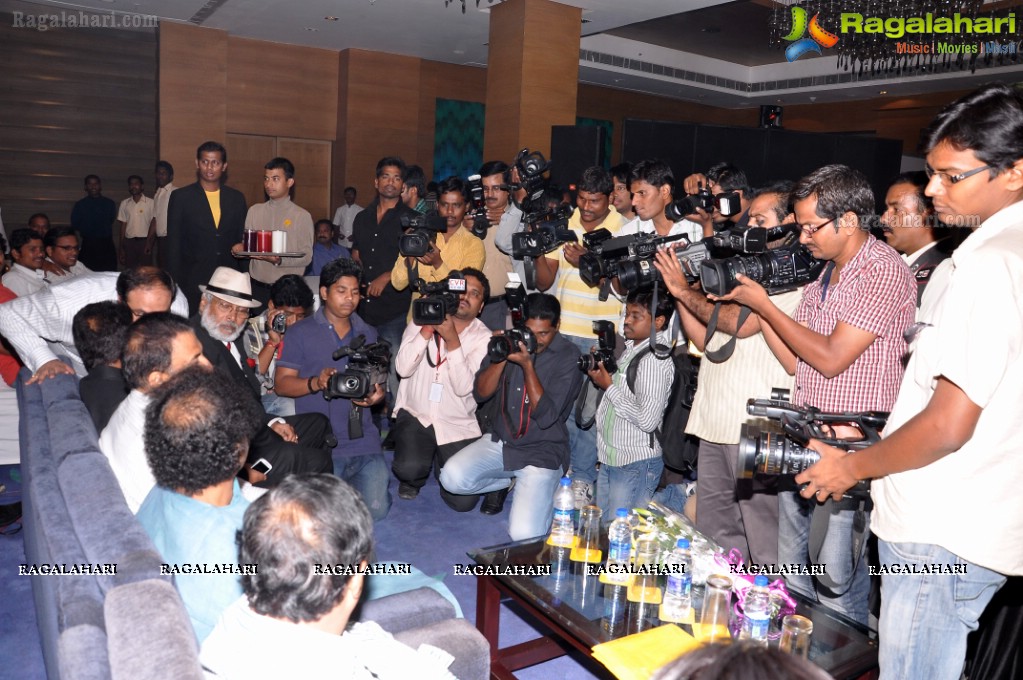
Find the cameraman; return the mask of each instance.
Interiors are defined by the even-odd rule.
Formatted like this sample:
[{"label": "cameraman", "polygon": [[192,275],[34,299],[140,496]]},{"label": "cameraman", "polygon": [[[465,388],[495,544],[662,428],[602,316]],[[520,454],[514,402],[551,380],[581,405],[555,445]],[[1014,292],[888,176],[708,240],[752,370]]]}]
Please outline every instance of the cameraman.
[{"label": "cameraman", "polygon": [[[930,179],[926,190],[940,222],[961,227],[964,219],[979,218],[983,222],[952,255],[953,268],[931,325],[920,331],[882,442],[851,454],[812,441],[810,446],[821,454],[821,461],[797,477],[806,497],[838,497],[858,480],[870,480],[876,507],[872,520],[882,565],[902,564],[914,569],[913,575],[882,576],[882,599],[879,629],[881,679],[958,680],[963,668],[967,637],[1007,575],[1023,576],[1023,521],[1020,405],[1023,401],[1023,323],[1020,284],[1023,279],[1023,97],[1010,86],[997,83],[966,95],[942,110],[925,134],[926,166]],[[943,566],[926,574],[921,566]]]},{"label": "cameraman", "polygon": [[[792,389],[792,379],[774,355],[760,331],[760,322],[753,314],[737,329],[740,305],[725,302],[719,310],[716,333],[706,345],[707,329],[714,307],[697,285],[688,285],[676,257],[666,250],[657,253],[655,263],[676,302],[676,306],[685,334],[700,351],[718,350],[732,338],[736,338],[732,357],[716,361],[706,354],[701,363],[699,380],[685,432],[700,439],[698,458],[699,464],[697,528],[720,545],[740,550],[746,563],[774,565],[778,560],[778,502],[776,493],[766,493],[757,480],[752,488],[736,479],[740,426],[747,420],[746,403],[749,398],[770,395],[773,388]],[[749,204],[749,226],[768,228],[795,221],[789,206],[792,182],[779,182],[762,189]],[[786,315],[793,316],[801,298],[799,290],[773,296],[772,300]]]},{"label": "cameraman", "polygon": [[[660,297],[652,319],[650,310],[653,297],[650,288],[631,292],[626,301],[623,334],[626,340],[623,354],[618,361],[618,370],[611,376],[602,362],[587,374],[604,393],[596,414],[597,451],[601,465],[597,479],[596,504],[602,508],[602,517],[612,517],[617,508],[645,507],[654,495],[664,467],[661,446],[654,433],[660,428],[675,376],[675,364],[670,358],[660,359],[647,349],[652,327],[656,330],[656,343],[667,346],[672,343],[665,329],[672,312],[672,298]],[[635,385],[629,386],[627,379],[629,365],[635,361],[639,362],[635,372]]]},{"label": "cameraman", "polygon": [[511,273],[518,272],[521,282],[525,280],[521,262],[515,263],[511,258],[513,234],[522,229],[522,211],[510,202],[509,184],[511,173],[509,166],[502,161],[491,161],[483,164],[480,169],[488,219],[490,227],[484,240],[485,256],[483,270],[490,284],[493,297],[487,300],[481,319],[490,330],[500,330],[506,327],[508,312],[504,291]]},{"label": "cameraman", "polygon": [[535,292],[527,297],[525,326],[536,339],[536,351],[532,355],[520,341],[518,350],[509,354],[506,361],[493,361],[490,356],[485,358],[475,380],[474,396],[479,404],[497,398],[498,415],[494,420],[493,431],[456,453],[442,469],[440,479],[443,488],[454,494],[489,494],[480,508],[484,514],[500,513],[513,481],[518,486],[509,517],[509,534],[514,541],[547,533],[551,523],[554,491],[569,462],[568,434],[565,424],[582,382],[582,375],[577,366],[579,351],[558,332],[560,305],[555,297]]},{"label": "cameraman", "polygon": [[[740,285],[721,299],[744,304],[760,317],[761,328],[772,350],[795,379],[791,402],[832,412],[889,411],[896,397],[903,370],[901,359],[907,348],[902,335],[915,319],[916,285],[907,265],[893,248],[871,236],[868,228],[876,205],[869,182],[863,174],[844,165],[829,165],[816,170],[799,181],[793,192],[796,222],[802,227],[800,240],[813,256],[828,263],[818,279],[805,286],[795,316],[790,318],[758,284],[739,274]],[[855,500],[832,503],[823,492],[817,499],[806,499],[791,491],[779,492],[779,561],[784,564],[807,564],[811,521],[815,510],[827,513],[829,523],[818,561],[827,565],[827,578],[835,587],[830,589],[818,578],[817,589],[809,575],[785,576],[790,587],[831,607],[861,623],[867,623],[869,582],[865,558],[865,536],[856,537],[863,520]]]},{"label": "cameraman", "polygon": [[294,400],[274,393],[274,378],[277,360],[281,355],[284,332],[274,331],[274,326],[283,322],[285,330],[304,318],[311,312],[313,305],[312,292],[302,276],[287,274],[278,279],[270,288],[267,309],[264,313],[249,319],[243,337],[247,356],[256,357],[254,371],[260,383],[262,404],[266,413],[277,416],[289,416],[295,414]]},{"label": "cameraman", "polygon": [[[619,322],[624,305],[613,295],[602,301],[598,299],[597,289],[590,287],[582,280],[578,266],[580,256],[587,251],[580,243],[564,243],[558,250],[546,256],[536,258],[537,286],[544,291],[549,290],[560,302],[562,323],[559,331],[584,354],[594,345],[593,322],[603,320]],[[610,201],[614,186],[611,174],[601,166],[593,166],[584,171],[577,187],[577,207],[569,219],[568,228],[581,235],[602,227],[616,237],[625,223]],[[593,496],[593,486],[597,479],[597,428],[581,429],[577,426],[574,417],[569,417],[568,428],[571,451],[571,474],[578,508],[588,504]]]},{"label": "cameraman", "polygon": [[[438,213],[445,221],[446,231],[435,234],[435,240],[429,252],[421,257],[399,257],[391,271],[391,285],[398,291],[404,290],[410,282],[420,278],[429,283],[445,280],[451,271],[467,268],[482,269],[485,261],[484,243],[463,226],[467,212],[466,186],[461,179],[453,176],[442,181],[438,194]],[[420,297],[417,292],[412,299]]]},{"label": "cameraman", "polygon": [[[375,521],[387,516],[391,501],[387,488],[389,476],[382,452],[379,430],[371,417],[369,407],[381,402],[385,395],[382,384],[374,384],[372,393],[362,400],[338,399],[326,400],[320,395],[334,374],[346,371],[350,358],[332,359],[334,351],[350,345],[361,335],[367,345],[377,341],[378,335],[375,329],[364,322],[356,312],[360,299],[361,267],[353,260],[340,258],[325,266],[320,277],[320,295],[324,302],[314,314],[291,327],[276,370],[276,392],[282,396],[294,398],[297,413],[321,413],[328,417],[338,442],[333,451],[335,473],[360,492]],[[350,418],[361,424],[362,435],[351,439]],[[359,407],[359,412],[353,415],[353,407]]]},{"label": "cameraman", "polygon": [[668,164],[660,160],[645,160],[638,163],[633,167],[629,178],[632,195],[632,203],[638,219],[629,223],[627,233],[655,233],[659,236],[665,236],[683,234],[693,243],[704,239],[704,229],[698,224],[686,218],[673,223],[665,214],[665,207],[673,202],[673,193],[675,182],[673,174]]},{"label": "cameraman", "polygon": [[[476,404],[472,394],[474,378],[486,352],[491,333],[478,317],[489,291],[489,285],[483,273],[473,267],[462,270],[466,288],[460,297],[457,309],[440,324],[420,326],[410,323],[404,334],[401,346],[395,357],[396,369],[401,378],[395,407],[396,421],[393,427],[395,442],[393,470],[399,482],[398,496],[407,500],[415,498],[425,483],[436,459],[435,473],[439,476],[441,468],[454,454],[482,435],[475,415]],[[478,498],[474,496],[454,496],[441,489],[441,496],[447,504],[458,511],[467,511],[475,507]]]},{"label": "cameraman", "polygon": [[711,167],[706,174],[695,173],[685,178],[683,188],[688,196],[698,193],[705,186],[713,196],[735,192],[739,195],[740,211],[728,217],[723,216],[716,207],[709,213],[701,209],[696,212],[696,221],[702,226],[705,237],[713,236],[716,225],[745,227],[747,220],[752,193],[746,174],[739,168],[723,161]]}]

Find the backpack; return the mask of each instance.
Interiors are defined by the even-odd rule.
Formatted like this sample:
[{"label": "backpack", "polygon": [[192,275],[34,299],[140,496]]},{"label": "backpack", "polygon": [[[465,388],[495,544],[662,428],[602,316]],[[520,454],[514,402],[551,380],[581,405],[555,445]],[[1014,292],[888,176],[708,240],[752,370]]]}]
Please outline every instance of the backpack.
[{"label": "backpack", "polygon": [[[696,389],[699,364],[699,359],[689,355],[684,346],[679,346],[670,354],[670,359],[674,364],[675,376],[664,412],[661,427],[651,434],[650,446],[654,449],[654,437],[662,448],[662,456],[667,467],[684,474],[696,468],[699,439],[685,432]],[[634,387],[639,364],[643,357],[650,352],[649,345],[644,345],[626,368],[626,382],[631,392],[635,391]]]}]

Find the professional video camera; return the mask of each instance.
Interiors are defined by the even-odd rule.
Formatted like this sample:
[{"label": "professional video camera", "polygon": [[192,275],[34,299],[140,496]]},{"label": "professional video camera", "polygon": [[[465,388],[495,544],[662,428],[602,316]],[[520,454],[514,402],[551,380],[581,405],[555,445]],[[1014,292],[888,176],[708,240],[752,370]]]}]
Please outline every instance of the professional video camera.
[{"label": "professional video camera", "polygon": [[741,212],[741,206],[739,194],[735,192],[720,193],[715,195],[711,193],[708,187],[701,186],[696,194],[688,195],[665,206],[665,215],[674,222],[681,220],[701,209],[710,214],[716,208],[723,217],[730,217]]},{"label": "professional video camera", "polygon": [[596,287],[602,279],[611,279],[619,275],[619,264],[624,261],[636,259],[652,258],[658,249],[665,244],[685,239],[685,235],[661,236],[651,233],[637,233],[613,238],[607,229],[601,228],[585,234],[582,239],[587,252],[580,256],[579,264],[580,276],[589,287]]},{"label": "professional video camera", "polygon": [[825,265],[824,261],[814,258],[803,245],[797,243],[792,245],[753,255],[738,255],[723,259],[707,259],[700,263],[701,270],[700,277],[704,292],[715,295],[725,295],[738,285],[735,275],[742,274],[763,286],[771,295],[790,290],[817,279]]},{"label": "professional video camera", "polygon": [[468,177],[467,181],[469,193],[469,200],[468,213],[472,218],[473,224],[470,230],[472,234],[481,239],[485,239],[487,232],[490,227],[490,223],[488,218],[482,178],[479,174],[475,174]]},{"label": "professional video camera", "polygon": [[461,295],[466,291],[466,283],[461,271],[452,271],[446,280],[433,283],[428,283],[420,277],[413,285],[415,291],[419,292],[422,296],[412,302],[412,321],[419,326],[442,324],[447,316],[452,314],[457,310]]},{"label": "professional video camera", "polygon": [[774,227],[767,228],[761,227],[751,227],[744,229],[734,226],[718,231],[707,240],[709,248],[714,255],[753,254],[767,251],[770,242],[786,239],[781,245],[790,245],[798,240],[799,227],[794,224],[784,224]]},{"label": "professional video camera", "polygon": [[610,374],[614,374],[618,368],[614,354],[617,344],[617,339],[614,323],[606,320],[592,321],[592,328],[598,339],[598,348],[593,352],[584,354],[578,358],[578,369],[584,373],[597,369],[598,365],[602,363],[606,371]]},{"label": "professional video camera", "polygon": [[526,193],[523,203],[524,219],[528,225],[539,220],[540,216],[532,213],[536,206],[541,205],[541,200],[545,185],[542,175],[550,169],[551,163],[538,151],[530,152],[528,148],[522,148],[514,160],[514,167],[518,170],[519,184],[509,187],[516,190],[524,189]]},{"label": "professional video camera", "polygon": [[400,222],[402,229],[407,231],[399,237],[398,246],[401,255],[407,257],[421,257],[428,253],[436,239],[436,234],[447,231],[447,224],[445,218],[441,217],[437,211],[432,210],[424,214],[417,214],[413,215],[406,213],[401,215]]},{"label": "professional video camera", "polygon": [[[662,280],[661,274],[654,265],[654,255],[640,257],[638,256],[618,263],[618,276],[621,287],[627,291],[631,291],[654,282]],[[680,243],[685,244],[674,247],[673,252],[688,282],[693,283],[699,280],[700,268],[701,263],[709,257],[708,249],[702,241],[691,243],[686,239]]]},{"label": "professional video camera", "polygon": [[542,215],[540,220],[530,223],[528,231],[513,233],[512,238],[512,258],[518,260],[540,257],[557,249],[564,242],[576,242],[577,238],[574,231],[567,229],[568,221],[572,213],[571,207],[565,206],[559,206],[558,208]]},{"label": "professional video camera", "polygon": [[365,336],[359,335],[347,346],[341,347],[332,354],[332,358],[336,361],[344,357],[349,357],[348,364],[343,372],[332,375],[323,390],[323,397],[327,400],[338,398],[357,400],[366,398],[373,390],[373,386],[387,381],[390,358],[390,345],[385,341],[378,341],[371,344],[365,344]]},{"label": "professional video camera", "polygon": [[[784,433],[761,430],[749,423],[742,424],[736,473],[737,478],[751,479],[755,473],[770,475],[797,475],[821,459],[818,453],[805,447],[812,438],[824,443],[849,450],[862,449],[880,441],[880,431],[886,423],[889,414],[882,412],[842,413],[827,413],[811,407],[796,407],[788,401],[788,390],[774,389],[770,399],[750,399],[747,404],[747,414],[778,421]],[[851,425],[858,429],[862,437],[850,439],[835,436],[835,425]],[[849,497],[863,497],[869,493],[869,484],[861,482],[847,492]]]},{"label": "professional video camera", "polygon": [[501,362],[506,360],[508,355],[519,350],[518,345],[520,341],[526,345],[527,351],[531,354],[535,353],[536,347],[536,338],[525,324],[526,316],[526,300],[527,296],[524,285],[517,282],[509,282],[505,288],[505,300],[510,312],[512,323],[512,328],[505,331],[503,335],[493,336],[488,343],[487,353],[492,362]]}]

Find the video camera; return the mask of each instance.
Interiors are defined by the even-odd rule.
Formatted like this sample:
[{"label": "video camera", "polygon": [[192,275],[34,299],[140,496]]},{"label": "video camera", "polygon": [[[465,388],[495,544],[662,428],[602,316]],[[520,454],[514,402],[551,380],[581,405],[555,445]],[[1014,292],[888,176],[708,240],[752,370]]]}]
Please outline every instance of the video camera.
[{"label": "video camera", "polygon": [[583,243],[587,250],[579,259],[580,276],[587,285],[593,287],[599,284],[602,279],[611,279],[617,276],[623,288],[631,290],[661,278],[653,263],[654,255],[663,245],[683,240],[685,248],[675,248],[675,254],[688,280],[693,282],[699,279],[699,264],[708,257],[707,247],[701,242],[690,243],[685,235],[661,236],[651,233],[640,233],[624,236],[612,237],[606,229],[598,229],[583,236]]},{"label": "video camera", "polygon": [[378,341],[371,344],[365,344],[365,336],[359,334],[350,345],[339,348],[331,355],[334,361],[349,356],[349,361],[344,371],[331,376],[323,390],[323,397],[327,400],[338,398],[357,400],[366,398],[373,390],[373,386],[387,381],[390,361],[390,345],[385,341]]},{"label": "video camera", "polygon": [[437,234],[447,231],[447,222],[437,211],[431,210],[424,214],[418,214],[413,215],[406,213],[401,215],[400,222],[402,229],[407,232],[399,237],[398,246],[400,254],[405,257],[418,257],[425,256],[431,249]]},{"label": "video camera", "polygon": [[413,285],[414,290],[418,292],[423,296],[412,302],[412,321],[419,326],[442,324],[447,316],[452,314],[457,310],[461,295],[466,291],[466,281],[460,271],[452,271],[445,281],[429,283],[420,278]]},{"label": "video camera", "polygon": [[784,238],[785,242],[781,245],[789,245],[798,240],[798,226],[794,224],[785,224],[768,228],[760,227],[750,227],[745,229],[734,226],[716,232],[707,241],[712,254],[726,256],[736,254],[753,254],[767,251],[769,243]]},{"label": "video camera", "polygon": [[614,323],[606,320],[592,321],[592,328],[598,339],[598,348],[593,352],[584,354],[578,358],[578,369],[584,373],[597,369],[598,365],[602,363],[606,371],[610,374],[614,374],[618,369],[614,354],[617,344],[617,339]]},{"label": "video camera", "polygon": [[713,195],[708,187],[701,186],[696,194],[688,195],[665,206],[665,214],[673,223],[695,213],[700,209],[708,213],[713,212],[716,208],[723,217],[730,217],[741,212],[740,198],[738,192],[726,192]]},{"label": "video camera", "polygon": [[794,244],[754,255],[739,255],[722,259],[706,259],[700,263],[703,292],[719,296],[727,294],[738,285],[737,275],[742,274],[763,286],[772,295],[794,289],[817,279],[825,265],[824,261],[814,258],[802,244]]},{"label": "video camera", "polygon": [[513,233],[512,238],[512,258],[518,260],[541,257],[557,249],[564,242],[576,242],[577,238],[574,231],[567,229],[568,221],[572,213],[571,207],[560,205],[557,209],[544,213],[538,221],[529,224],[529,231]]},{"label": "video camera", "polygon": [[470,229],[471,233],[481,239],[485,239],[487,232],[490,227],[481,175],[475,174],[468,177],[467,180],[469,195],[469,209],[468,214],[472,217],[473,223]]},{"label": "video camera", "polygon": [[[788,401],[788,390],[772,390],[771,399],[750,399],[747,403],[747,414],[778,421],[781,425],[783,433],[760,430],[750,423],[742,424],[736,472],[737,478],[751,479],[755,473],[767,475],[796,475],[818,462],[821,455],[806,447],[810,439],[817,439],[824,443],[849,450],[863,449],[880,441],[880,431],[885,425],[889,414],[882,412],[842,413],[827,413],[812,407],[797,407]],[[863,436],[858,439],[845,439],[835,436],[833,425],[854,425]],[[851,497],[863,497],[869,494],[869,484],[861,482],[845,494]]]}]

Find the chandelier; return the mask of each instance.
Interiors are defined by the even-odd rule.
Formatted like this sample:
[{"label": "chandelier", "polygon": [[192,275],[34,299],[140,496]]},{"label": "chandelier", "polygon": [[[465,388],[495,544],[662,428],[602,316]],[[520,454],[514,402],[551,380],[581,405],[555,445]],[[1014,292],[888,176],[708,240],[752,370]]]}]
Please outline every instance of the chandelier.
[{"label": "chandelier", "polygon": [[[1023,24],[1023,12],[1015,13],[1014,8],[982,11],[983,0],[802,0],[794,1],[775,1],[771,16],[770,45],[786,50],[787,60],[793,61],[810,52],[837,56],[839,69],[886,77],[969,69],[973,73],[978,66],[1007,65],[1020,62],[1023,45],[1020,41]],[[983,34],[979,31],[974,34],[945,30],[950,24],[942,24],[938,19],[947,19],[954,28],[972,27],[979,17],[983,26],[998,25],[1001,31]],[[860,14],[860,23],[850,23],[850,30],[841,31],[844,15]]]}]

